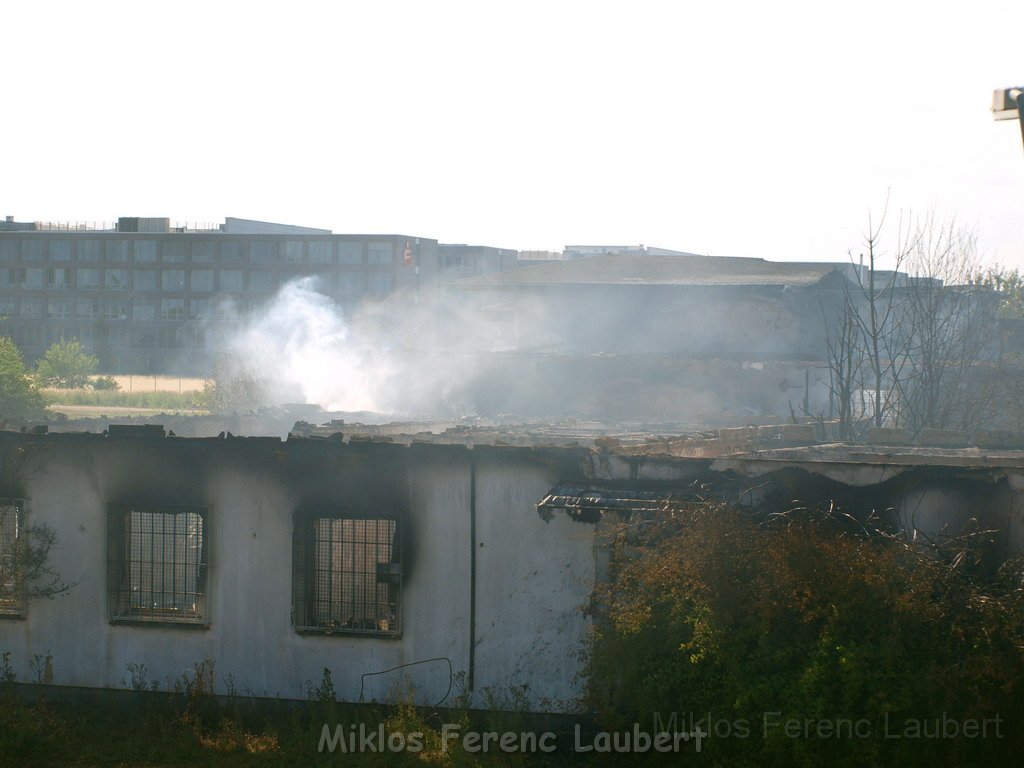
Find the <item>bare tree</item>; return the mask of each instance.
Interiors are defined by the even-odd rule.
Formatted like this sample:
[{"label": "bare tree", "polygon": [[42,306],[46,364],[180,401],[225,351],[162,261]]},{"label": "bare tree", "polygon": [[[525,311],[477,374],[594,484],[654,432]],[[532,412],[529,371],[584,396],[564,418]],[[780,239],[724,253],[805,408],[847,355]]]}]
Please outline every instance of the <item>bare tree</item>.
[{"label": "bare tree", "polygon": [[906,264],[908,279],[902,306],[900,336],[904,345],[904,371],[894,380],[899,393],[901,420],[914,432],[926,427],[941,427],[971,430],[983,423],[991,400],[992,368],[998,356],[996,327],[997,303],[993,290],[973,284],[975,276],[981,272],[976,233],[952,219],[941,220],[933,213],[920,222]]},{"label": "bare tree", "polygon": [[842,305],[826,323],[832,396],[837,406],[840,435],[854,437],[855,425],[864,418],[877,427],[887,423],[906,427],[914,434],[929,426],[973,430],[987,423],[1008,377],[999,362],[996,292],[977,278],[982,272],[975,233],[952,218],[942,219],[933,213],[915,222],[901,217],[897,230],[896,247],[890,258],[893,270],[880,270],[881,238],[887,211],[883,211],[882,219],[876,227],[870,217],[859,265],[850,253],[854,279],[846,281]]},{"label": "bare tree", "polygon": [[[901,269],[916,240],[911,228],[909,219],[904,220],[902,214],[897,225],[895,249],[892,253],[893,266],[891,270],[881,270],[880,261],[886,254],[881,250],[882,234],[888,212],[888,198],[878,225],[874,226],[870,212],[864,239],[867,264],[855,263],[852,251],[849,255],[856,272],[855,284],[847,283],[849,304],[856,309],[854,315],[859,328],[862,364],[871,396],[868,403],[872,423],[879,428],[898,405],[893,396],[905,362],[905,335],[903,331],[902,296],[900,291]],[[862,252],[860,262],[866,257]]]},{"label": "bare tree", "polygon": [[826,331],[826,346],[829,382],[830,417],[838,420],[837,429],[839,438],[845,440],[852,438],[857,409],[855,401],[856,394],[862,387],[863,354],[857,308],[854,304],[848,285],[844,285],[837,302],[829,306],[823,306],[823,318]]}]

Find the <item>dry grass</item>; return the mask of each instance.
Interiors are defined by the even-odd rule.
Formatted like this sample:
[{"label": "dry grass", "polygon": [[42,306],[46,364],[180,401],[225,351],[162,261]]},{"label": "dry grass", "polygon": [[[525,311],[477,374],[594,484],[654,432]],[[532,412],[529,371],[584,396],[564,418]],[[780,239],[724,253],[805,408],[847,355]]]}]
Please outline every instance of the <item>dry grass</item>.
[{"label": "dry grass", "polygon": [[120,374],[112,377],[123,392],[197,392],[202,390],[207,380],[202,378],[177,377],[129,374]]},{"label": "dry grass", "polygon": [[64,414],[70,419],[91,419],[105,417],[114,418],[134,416],[154,416],[170,412],[178,414],[191,415],[206,415],[206,411],[175,408],[152,408],[130,407],[56,404],[50,406],[50,411]]},{"label": "dry grass", "polygon": [[71,418],[84,418],[130,416],[145,416],[163,413],[180,413],[191,414],[203,412],[196,404],[197,393],[193,391],[160,391],[137,390],[130,392],[123,390],[65,389],[44,388],[42,393],[51,410],[67,414]]},{"label": "dry grass", "polygon": [[265,734],[251,733],[234,721],[228,720],[222,723],[217,731],[208,735],[196,734],[201,747],[223,753],[240,752],[250,753],[279,752],[281,747],[278,736],[272,733]]}]

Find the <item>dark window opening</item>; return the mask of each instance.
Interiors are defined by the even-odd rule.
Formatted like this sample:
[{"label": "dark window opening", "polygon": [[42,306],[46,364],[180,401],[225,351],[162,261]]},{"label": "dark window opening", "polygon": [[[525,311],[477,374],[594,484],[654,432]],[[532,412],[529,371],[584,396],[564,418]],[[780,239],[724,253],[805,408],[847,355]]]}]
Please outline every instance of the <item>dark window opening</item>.
[{"label": "dark window opening", "polygon": [[301,513],[296,516],[294,546],[294,624],[298,630],[331,633],[356,633],[390,636],[401,635],[400,612],[402,582],[400,532],[397,520],[381,518],[353,518]]},{"label": "dark window opening", "polygon": [[208,625],[207,557],[208,545],[206,533],[207,507],[121,503],[108,506],[108,579],[110,618],[116,621],[148,621]]}]

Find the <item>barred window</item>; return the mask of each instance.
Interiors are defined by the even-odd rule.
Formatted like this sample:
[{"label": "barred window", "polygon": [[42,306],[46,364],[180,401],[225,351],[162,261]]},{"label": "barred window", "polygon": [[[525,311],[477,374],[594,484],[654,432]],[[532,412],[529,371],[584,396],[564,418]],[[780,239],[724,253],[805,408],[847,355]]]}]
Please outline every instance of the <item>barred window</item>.
[{"label": "barred window", "polygon": [[17,541],[23,522],[23,502],[19,499],[0,498],[0,616],[21,616],[24,610],[24,604],[19,594],[16,581],[17,561]]},{"label": "barred window", "polygon": [[149,621],[198,625],[208,625],[207,558],[208,544],[206,532],[207,507],[191,506],[117,503],[108,505],[108,595],[110,618],[115,621]]},{"label": "barred window", "polygon": [[349,518],[311,513],[298,513],[295,520],[293,565],[294,623],[298,630],[331,633],[355,633],[392,636],[400,635],[401,571],[400,529],[397,519],[379,518]]}]

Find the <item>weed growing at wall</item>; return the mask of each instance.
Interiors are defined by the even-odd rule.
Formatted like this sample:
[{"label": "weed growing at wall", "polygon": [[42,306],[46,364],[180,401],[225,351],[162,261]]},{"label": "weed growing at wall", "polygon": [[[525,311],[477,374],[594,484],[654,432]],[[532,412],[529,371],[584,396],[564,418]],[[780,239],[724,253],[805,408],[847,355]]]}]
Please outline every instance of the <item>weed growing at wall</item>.
[{"label": "weed growing at wall", "polygon": [[13,688],[13,684],[18,680],[10,661],[11,655],[9,651],[5,651],[0,658],[0,690],[7,694],[11,693]]},{"label": "weed growing at wall", "polygon": [[[219,676],[211,659],[195,663],[177,680],[169,683],[163,691],[141,662],[128,662],[123,685],[130,690],[117,699],[78,704],[47,699],[54,691],[43,686],[18,687],[10,652],[0,654],[0,765],[5,767],[81,765],[110,767],[191,765],[269,768],[349,765],[389,767],[430,765],[446,768],[551,764],[544,755],[467,752],[458,739],[443,740],[441,729],[454,727],[460,734],[472,730],[501,730],[509,724],[502,716],[476,713],[471,725],[464,675],[456,675],[457,694],[446,711],[418,707],[408,677],[389,690],[386,704],[356,705],[337,702],[333,670],[325,667],[318,683],[307,682],[308,703],[243,699],[230,674]],[[347,738],[355,731],[404,737],[414,734],[422,747],[416,751],[382,750],[380,738],[373,735],[375,750],[366,749],[361,741]],[[355,749],[319,750],[325,726],[332,735],[338,727]],[[35,654],[28,659],[32,679],[39,679],[47,665],[48,654]],[[507,692],[491,690],[493,702],[516,703],[523,693],[517,689]]]},{"label": "weed growing at wall", "polygon": [[159,690],[159,682],[154,679],[150,679],[149,674],[145,664],[130,662],[126,667],[129,677],[127,681],[122,681],[123,685],[126,682],[131,689],[137,693],[154,692]]},{"label": "weed growing at wall", "polygon": [[48,650],[45,654],[34,654],[29,662],[29,666],[33,674],[35,684],[51,683],[53,657]]}]

